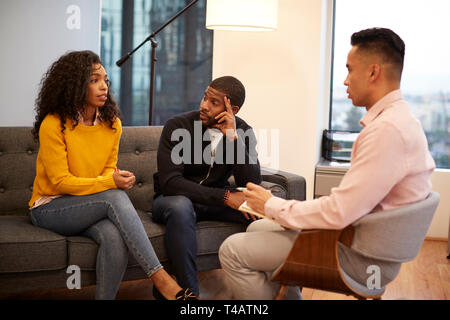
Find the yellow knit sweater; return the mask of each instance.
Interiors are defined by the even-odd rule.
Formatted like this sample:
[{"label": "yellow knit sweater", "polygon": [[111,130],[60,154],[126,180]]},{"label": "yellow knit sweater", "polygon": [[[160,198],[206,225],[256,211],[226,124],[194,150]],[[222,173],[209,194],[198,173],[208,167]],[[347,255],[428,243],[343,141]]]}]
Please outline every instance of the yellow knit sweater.
[{"label": "yellow knit sweater", "polygon": [[47,115],[41,125],[39,133],[40,148],[38,153],[36,165],[36,177],[34,182],[32,196],[29,202],[31,208],[35,201],[43,196],[66,195],[89,195],[117,187],[112,176],[117,163],[117,159],[120,137],[122,132],[121,121],[116,119],[113,126],[116,130],[111,129],[108,123],[101,122],[93,126],[86,126],[80,123],[73,130],[71,121],[67,120],[65,126],[66,128],[62,134],[60,120],[56,115]]}]

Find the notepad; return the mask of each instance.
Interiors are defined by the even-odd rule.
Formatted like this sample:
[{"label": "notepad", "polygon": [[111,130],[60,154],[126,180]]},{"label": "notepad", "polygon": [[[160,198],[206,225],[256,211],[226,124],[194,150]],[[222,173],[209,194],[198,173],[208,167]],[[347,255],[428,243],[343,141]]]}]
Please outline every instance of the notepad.
[{"label": "notepad", "polygon": [[238,210],[241,211],[247,212],[251,214],[261,218],[265,218],[271,220],[273,219],[270,219],[266,216],[255,211],[249,206],[248,207],[247,201],[244,201],[241,205]]}]

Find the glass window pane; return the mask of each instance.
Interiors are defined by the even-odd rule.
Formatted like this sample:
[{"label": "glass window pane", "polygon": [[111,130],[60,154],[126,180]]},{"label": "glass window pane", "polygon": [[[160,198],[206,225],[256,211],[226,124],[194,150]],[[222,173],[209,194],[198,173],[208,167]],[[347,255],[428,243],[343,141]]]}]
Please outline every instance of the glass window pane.
[{"label": "glass window pane", "polygon": [[[112,81],[114,93],[125,119],[123,124],[132,126],[148,125],[149,111],[151,45],[149,41],[131,56],[132,57],[119,68],[114,64],[120,57],[136,47],[169,19],[191,2],[186,0],[136,0],[132,1],[114,0],[102,0],[102,25],[101,56]],[[197,109],[205,89],[211,80],[212,72],[212,49],[213,31],[205,29],[206,7],[206,2],[200,1],[160,32],[155,38],[158,44],[156,50],[155,76],[153,110],[153,125],[162,125],[171,117],[176,114]]]},{"label": "glass window pane", "polygon": [[404,40],[406,47],[405,61],[401,87],[404,97],[408,102],[412,111],[421,122],[429,142],[429,148],[439,168],[450,168],[450,128],[449,124],[450,108],[450,43],[447,39],[447,34],[450,29],[450,20],[448,16],[450,9],[450,0],[410,0],[406,1],[394,0],[335,0],[334,52],[332,86],[331,119],[331,130],[361,130],[359,123],[366,109],[357,108],[352,105],[346,94],[346,88],[343,83],[347,75],[346,64],[347,54],[351,47],[350,38],[354,32],[373,27],[384,27],[392,29]]}]

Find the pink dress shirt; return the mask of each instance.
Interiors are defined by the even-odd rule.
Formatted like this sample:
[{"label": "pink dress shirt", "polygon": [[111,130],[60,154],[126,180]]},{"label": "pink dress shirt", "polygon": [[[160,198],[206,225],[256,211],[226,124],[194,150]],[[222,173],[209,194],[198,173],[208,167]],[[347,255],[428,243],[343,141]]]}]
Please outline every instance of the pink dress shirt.
[{"label": "pink dress shirt", "polygon": [[371,107],[360,123],[364,127],[355,142],[352,151],[350,168],[344,176],[339,186],[331,189],[331,195],[308,201],[286,200],[275,197],[270,198],[265,205],[265,215],[286,227],[298,229],[342,229],[368,213],[386,210],[398,207],[424,199],[431,191],[430,176],[436,166],[428,150],[428,145],[421,124],[412,114],[399,89],[388,94]]}]

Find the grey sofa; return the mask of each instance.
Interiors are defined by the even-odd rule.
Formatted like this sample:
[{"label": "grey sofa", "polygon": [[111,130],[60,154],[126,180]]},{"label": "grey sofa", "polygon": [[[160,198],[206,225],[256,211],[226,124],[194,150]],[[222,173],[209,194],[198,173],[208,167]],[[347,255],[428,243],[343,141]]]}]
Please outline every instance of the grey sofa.
[{"label": "grey sofa", "polygon": [[[69,265],[78,265],[81,270],[81,286],[95,285],[95,271],[97,244],[89,238],[77,236],[66,237],[32,225],[29,218],[27,204],[30,198],[35,174],[35,164],[38,148],[31,135],[31,127],[0,127],[0,298],[11,296],[22,292],[66,287],[67,278],[71,275],[66,272]],[[166,269],[170,270],[164,243],[165,226],[152,222],[151,213],[153,194],[153,174],[156,169],[156,154],[162,127],[124,127],[119,150],[118,167],[135,173],[136,185],[127,192],[139,214],[145,229],[160,260]],[[212,221],[204,221],[197,224],[198,253],[197,262],[199,271],[211,270],[220,267],[217,253],[221,243],[231,234],[244,231],[243,226],[237,224]],[[305,200],[305,181],[303,177],[280,171],[274,174],[262,169],[263,181],[262,185],[281,197],[301,200]],[[146,277],[134,258],[130,256],[128,268],[123,280],[133,280]]]}]

